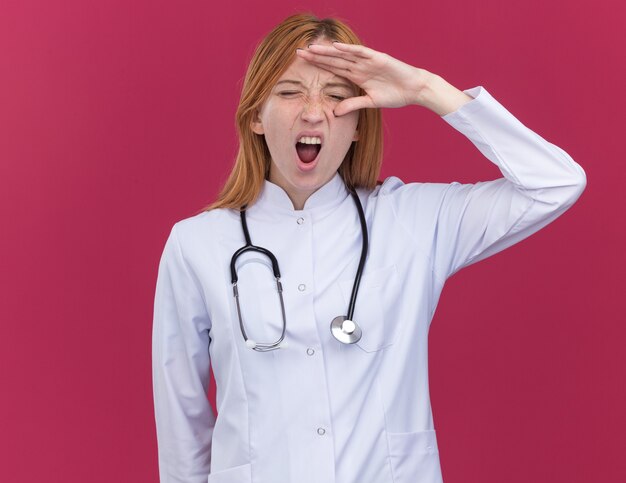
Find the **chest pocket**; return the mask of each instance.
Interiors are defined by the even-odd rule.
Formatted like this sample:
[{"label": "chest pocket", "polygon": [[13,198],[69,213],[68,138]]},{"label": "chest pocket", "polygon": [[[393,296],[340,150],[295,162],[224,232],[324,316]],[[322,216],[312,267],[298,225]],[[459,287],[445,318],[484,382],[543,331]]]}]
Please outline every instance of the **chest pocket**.
[{"label": "chest pocket", "polygon": [[[395,342],[397,332],[396,328],[397,324],[392,320],[393,307],[389,306],[393,303],[398,289],[397,285],[398,281],[397,270],[395,264],[384,267],[364,271],[358,290],[353,318],[355,323],[361,327],[362,337],[356,345],[366,352],[375,352],[391,345]],[[354,279],[345,279],[338,282],[339,289],[342,294],[345,304],[345,314],[347,312],[354,283]]]}]

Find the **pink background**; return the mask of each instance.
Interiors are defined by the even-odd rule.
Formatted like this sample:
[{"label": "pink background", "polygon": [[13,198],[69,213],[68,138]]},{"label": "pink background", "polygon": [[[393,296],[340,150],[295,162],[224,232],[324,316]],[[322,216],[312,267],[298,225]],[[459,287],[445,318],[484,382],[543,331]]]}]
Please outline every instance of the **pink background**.
[{"label": "pink background", "polygon": [[[282,18],[303,9],[347,19],[367,45],[438,74],[460,89],[481,85],[530,128],[567,151],[586,171],[589,185],[579,201],[558,220],[525,241],[452,277],[445,288],[430,333],[430,385],[445,483],[626,482],[624,448],[626,393],[625,379],[624,188],[624,3],[619,1],[421,2],[270,3],[211,2],[6,0],[0,5],[0,388],[0,480],[10,482],[158,482],[151,376],[152,305],[159,258],[172,223],[192,215],[213,199],[229,171],[236,149],[234,115],[245,69],[256,44]],[[427,109],[414,107],[385,111],[386,153],[382,177],[397,175],[405,181],[472,182],[497,178],[501,174],[470,142]]]}]

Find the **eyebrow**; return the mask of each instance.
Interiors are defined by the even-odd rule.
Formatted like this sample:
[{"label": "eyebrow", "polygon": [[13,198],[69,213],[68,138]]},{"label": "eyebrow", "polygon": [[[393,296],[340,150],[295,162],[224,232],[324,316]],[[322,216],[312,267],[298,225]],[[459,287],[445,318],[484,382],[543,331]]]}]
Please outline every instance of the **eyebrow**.
[{"label": "eyebrow", "polygon": [[[342,82],[332,82],[325,84],[325,87],[343,87],[352,90],[352,86],[346,83]],[[287,83],[294,84],[304,87],[304,85],[302,82],[295,80],[281,80],[276,83],[276,85]]]}]

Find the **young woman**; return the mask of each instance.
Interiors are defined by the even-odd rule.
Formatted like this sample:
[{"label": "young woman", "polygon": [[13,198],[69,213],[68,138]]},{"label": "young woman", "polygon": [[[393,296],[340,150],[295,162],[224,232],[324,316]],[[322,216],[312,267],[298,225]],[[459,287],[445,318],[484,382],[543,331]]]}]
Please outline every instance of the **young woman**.
[{"label": "young woman", "polygon": [[[462,268],[494,254],[531,235],[561,215],[578,199],[587,184],[584,171],[568,154],[527,128],[480,86],[462,92],[437,75],[363,46],[345,23],[298,14],[286,19],[263,40],[249,65],[237,114],[240,147],[234,168],[218,200],[201,213],[174,224],[161,259],[155,296],[153,341],[153,380],[161,481],[193,483],[433,483],[442,481],[428,386],[427,347],[429,325],[446,279]],[[382,158],[381,107],[425,106],[466,137],[501,170],[503,178],[473,184],[405,183],[393,176],[377,184]],[[206,398],[211,363],[217,384],[217,417]]]}]

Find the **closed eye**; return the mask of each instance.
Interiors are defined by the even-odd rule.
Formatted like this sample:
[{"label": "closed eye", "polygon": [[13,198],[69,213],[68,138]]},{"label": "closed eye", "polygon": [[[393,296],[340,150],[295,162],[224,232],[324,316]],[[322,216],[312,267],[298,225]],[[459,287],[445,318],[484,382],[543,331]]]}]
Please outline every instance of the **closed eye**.
[{"label": "closed eye", "polygon": [[300,93],[299,91],[282,91],[278,93],[280,96],[284,96],[286,97],[296,95]]}]

